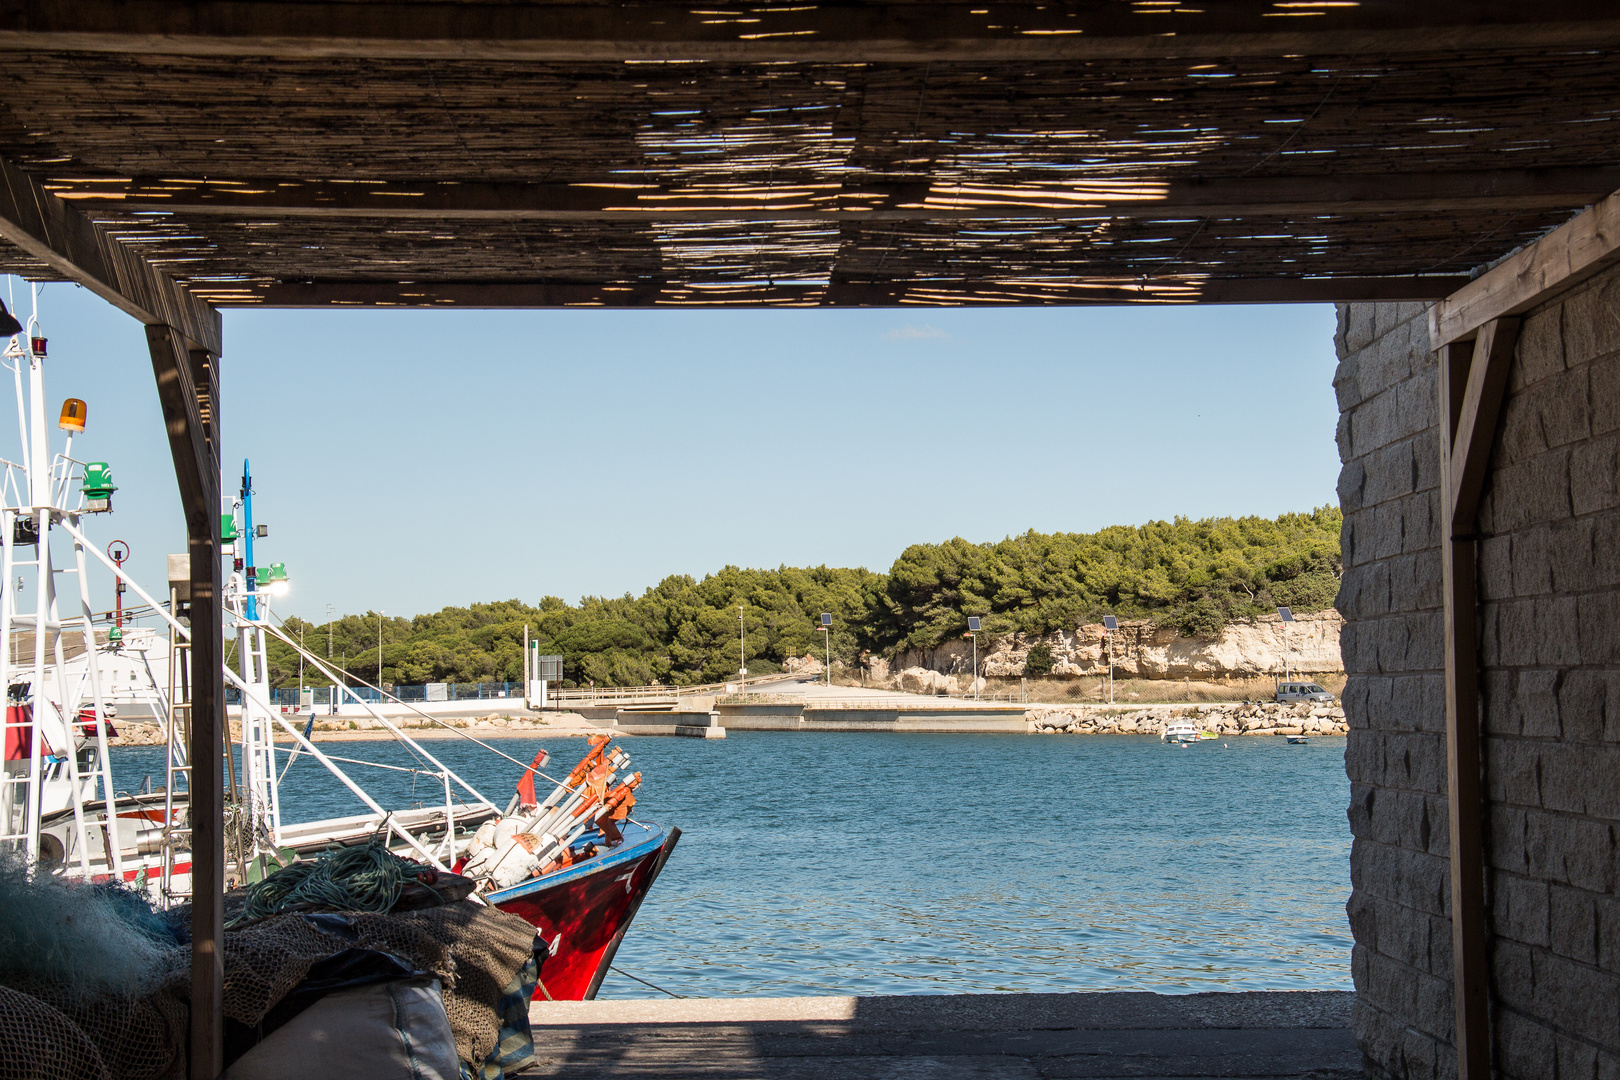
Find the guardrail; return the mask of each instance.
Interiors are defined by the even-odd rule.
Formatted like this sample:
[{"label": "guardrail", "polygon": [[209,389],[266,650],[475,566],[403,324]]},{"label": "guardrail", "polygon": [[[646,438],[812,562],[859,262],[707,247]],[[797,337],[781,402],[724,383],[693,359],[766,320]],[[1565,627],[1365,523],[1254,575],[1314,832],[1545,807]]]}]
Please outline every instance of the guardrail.
[{"label": "guardrail", "polygon": [[[747,693],[718,696],[715,705],[799,705],[810,711],[821,709],[925,709],[930,707],[929,701],[944,695],[908,695],[908,700],[898,701],[888,698],[863,697],[855,698],[814,697],[792,694]],[[1017,695],[1003,694],[994,699],[987,695],[977,700],[984,704],[1022,704],[1016,700]],[[970,695],[964,700],[973,701]]]}]

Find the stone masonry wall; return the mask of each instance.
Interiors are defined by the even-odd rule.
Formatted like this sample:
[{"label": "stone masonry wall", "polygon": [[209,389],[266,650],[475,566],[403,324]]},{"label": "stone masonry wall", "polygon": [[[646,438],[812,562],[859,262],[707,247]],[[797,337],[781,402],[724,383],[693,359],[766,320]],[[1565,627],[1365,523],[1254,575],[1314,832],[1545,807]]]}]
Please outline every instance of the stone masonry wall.
[{"label": "stone masonry wall", "polygon": [[1487,537],[1480,545],[1481,648],[1484,683],[1489,888],[1496,1063],[1503,1076],[1620,1077],[1620,849],[1620,507],[1620,270],[1530,314],[1523,325],[1477,530]]},{"label": "stone masonry wall", "polygon": [[[1502,1077],[1620,1078],[1620,650],[1620,269],[1532,313],[1523,324],[1480,516],[1480,628],[1484,694],[1492,1015],[1496,1068]],[[1351,902],[1358,1037],[1374,1071],[1405,1077],[1454,1076],[1440,571],[1436,365],[1428,350],[1426,312],[1420,305],[1377,304],[1342,308],[1338,339],[1345,575],[1338,606],[1348,621],[1343,636],[1353,845]]]},{"label": "stone masonry wall", "polygon": [[1341,363],[1334,381],[1341,411],[1338,439],[1342,463],[1339,494],[1345,518],[1342,540],[1344,572],[1337,606],[1347,620],[1341,639],[1347,681],[1343,696],[1348,732],[1345,764],[1351,782],[1352,894],[1347,908],[1355,941],[1352,957],[1358,1039],[1374,1070],[1400,1077],[1454,1076],[1445,754],[1438,433],[1435,429],[1437,365],[1429,349],[1426,309],[1422,304],[1378,304],[1341,307],[1337,343]]}]

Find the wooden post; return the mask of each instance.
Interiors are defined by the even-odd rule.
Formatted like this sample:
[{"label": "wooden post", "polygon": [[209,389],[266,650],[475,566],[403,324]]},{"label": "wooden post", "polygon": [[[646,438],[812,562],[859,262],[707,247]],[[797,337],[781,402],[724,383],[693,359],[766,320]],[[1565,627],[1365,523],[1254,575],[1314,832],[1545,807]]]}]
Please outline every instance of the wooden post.
[{"label": "wooden post", "polygon": [[1476,530],[1477,511],[1517,337],[1518,319],[1500,318],[1481,327],[1475,340],[1454,342],[1440,349],[1439,406],[1441,435],[1442,557],[1444,615],[1450,878],[1458,1080],[1491,1080],[1491,1051],[1485,879],[1483,772],[1479,678]]},{"label": "wooden post", "polygon": [[191,818],[192,892],[192,935],[190,1080],[214,1080],[223,1072],[222,957],[224,871],[223,803],[225,723],[221,599],[222,590],[217,359],[205,352],[189,351],[181,334],[166,325],[147,326],[146,331],[186,519],[190,559],[192,692],[189,801]]}]

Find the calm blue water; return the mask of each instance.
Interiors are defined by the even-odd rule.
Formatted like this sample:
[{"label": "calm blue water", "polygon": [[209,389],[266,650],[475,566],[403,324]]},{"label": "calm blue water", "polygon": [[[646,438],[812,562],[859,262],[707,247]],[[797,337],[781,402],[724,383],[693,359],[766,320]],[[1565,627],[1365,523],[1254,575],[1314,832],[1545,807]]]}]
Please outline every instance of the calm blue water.
[{"label": "calm blue water", "polygon": [[[1237,738],[1180,749],[1140,736],[909,735],[737,732],[722,742],[646,737],[623,742],[644,779],[636,817],[682,827],[683,838],[619,952],[616,966],[680,994],[777,996],[984,991],[1350,989],[1350,939],[1344,909],[1349,881],[1343,737],[1290,747],[1281,738]],[[284,815],[291,821],[360,812],[360,805],[307,757],[294,766],[283,787]],[[518,769],[470,743],[434,740],[427,746],[499,805],[510,796]],[[434,780],[356,768],[354,775],[387,807],[443,801]],[[583,739],[500,739],[500,750],[525,762],[544,745],[564,769],[584,752]],[[131,788],[161,765],[156,747],[116,750],[118,785]],[[328,743],[328,753],[405,764],[405,753],[392,743]],[[610,972],[601,997],[645,997],[653,992]]]}]

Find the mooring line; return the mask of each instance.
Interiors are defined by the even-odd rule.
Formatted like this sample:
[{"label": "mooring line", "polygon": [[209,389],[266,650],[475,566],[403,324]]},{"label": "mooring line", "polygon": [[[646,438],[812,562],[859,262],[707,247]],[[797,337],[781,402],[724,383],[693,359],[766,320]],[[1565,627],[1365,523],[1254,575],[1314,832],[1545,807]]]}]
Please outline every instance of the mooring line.
[{"label": "mooring line", "polygon": [[673,998],[680,999],[685,999],[685,995],[676,994],[648,981],[628,973],[614,966],[610,965],[610,970],[618,973],[661,992]]}]

